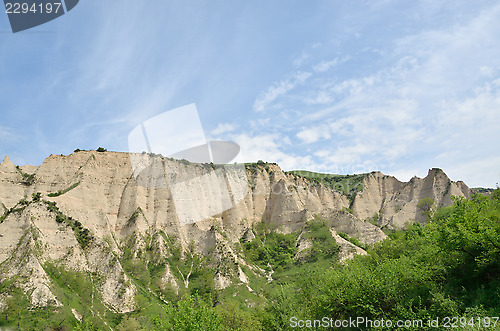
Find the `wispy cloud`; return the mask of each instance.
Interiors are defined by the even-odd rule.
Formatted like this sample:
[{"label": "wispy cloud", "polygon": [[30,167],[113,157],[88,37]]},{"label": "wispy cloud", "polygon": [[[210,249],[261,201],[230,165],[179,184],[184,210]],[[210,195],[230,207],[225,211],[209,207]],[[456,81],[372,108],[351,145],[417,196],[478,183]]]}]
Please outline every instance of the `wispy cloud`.
[{"label": "wispy cloud", "polygon": [[235,162],[255,162],[258,160],[265,160],[268,162],[275,162],[279,164],[282,169],[287,170],[297,169],[299,168],[304,169],[317,170],[316,165],[311,156],[304,156],[292,151],[286,151],[290,143],[289,138],[285,135],[278,133],[261,134],[253,132],[246,132],[242,133],[236,133],[226,136],[230,140],[239,144],[241,148],[241,152],[235,160]]},{"label": "wispy cloud", "polygon": [[304,63],[310,56],[310,54],[305,50],[303,50],[299,57],[293,60],[293,65],[298,68],[299,67],[301,67]]},{"label": "wispy cloud", "polygon": [[302,130],[297,133],[296,135],[302,142],[307,143],[312,143],[316,142],[320,139],[329,139],[331,136],[331,131],[329,125],[320,124],[319,125],[310,127]]},{"label": "wispy cloud", "polygon": [[[371,66],[364,63],[365,73],[350,76],[345,74],[349,64],[359,61],[356,57],[323,60],[314,65],[307,84],[300,86],[289,84],[288,80],[271,87],[261,100],[263,106],[255,109],[302,109],[296,120],[290,123],[289,131],[305,151],[311,151],[315,168],[344,169],[362,168],[366,165],[388,172],[394,171],[401,175],[408,174],[405,168],[414,170],[436,166],[442,167],[451,174],[463,177],[467,164],[471,173],[477,171],[472,167],[478,159],[499,161],[490,154],[499,149],[495,145],[500,139],[498,110],[500,106],[500,44],[495,34],[500,28],[500,6],[495,6],[457,24],[436,29],[427,29],[417,33],[396,38],[392,42],[392,49],[383,51],[384,60],[383,65]],[[477,176],[468,184],[476,185],[499,180],[499,173],[491,167],[479,167],[486,171],[481,176]],[[344,75],[332,75],[327,73],[334,67]]]},{"label": "wispy cloud", "polygon": [[3,140],[7,140],[14,139],[16,136],[14,132],[10,129],[6,127],[2,126],[0,126],[0,139]]},{"label": "wispy cloud", "polygon": [[209,133],[212,135],[216,135],[215,136],[230,132],[234,131],[237,127],[237,125],[229,123],[219,123],[217,127]]},{"label": "wispy cloud", "polygon": [[253,106],[254,110],[258,112],[266,110],[269,106],[272,103],[278,98],[285,95],[294,89],[298,86],[304,84],[307,79],[313,74],[309,72],[298,72],[293,74],[291,78],[280,81],[274,84],[265,91],[260,97],[256,99]]},{"label": "wispy cloud", "polygon": [[337,57],[331,60],[327,61],[322,61],[313,66],[313,71],[317,73],[320,72],[325,72],[336,66],[341,63],[348,61],[350,57],[346,56],[342,58]]},{"label": "wispy cloud", "polygon": [[[425,0],[400,4],[394,1],[349,2],[345,6],[323,0],[314,5],[306,3],[290,7],[284,16],[280,5],[263,2],[248,2],[243,10],[235,1],[216,7],[196,0],[196,11],[183,2],[154,2],[155,10],[151,11],[151,3],[135,2],[124,7],[114,2],[84,2],[69,19],[54,20],[53,26],[62,28],[55,34],[44,37],[24,35],[6,39],[1,56],[4,63],[13,64],[2,69],[0,122],[10,128],[0,128],[2,147],[11,155],[16,151],[43,160],[45,153],[65,153],[77,148],[94,148],[102,144],[109,149],[125,150],[128,131],[147,118],[186,104],[197,103],[205,128],[214,128],[210,135],[239,142],[248,150],[248,161],[261,159],[278,162],[285,168],[304,168],[335,172],[375,169],[406,174],[408,169],[424,175],[428,167],[439,166],[451,174],[475,173],[470,184],[500,181],[494,167],[500,168],[496,158],[499,118],[500,42],[497,35],[500,28],[500,6],[492,2],[471,3],[465,0],[438,2]],[[28,49],[40,50],[39,62],[33,62]],[[495,166],[478,165],[481,161],[493,162]],[[24,98],[28,89],[31,98]],[[482,169],[480,174],[473,167]]]},{"label": "wispy cloud", "polygon": [[299,56],[295,58],[292,62],[293,66],[297,68],[301,67],[308,62],[309,59],[311,58],[312,54],[311,54],[313,50],[322,46],[322,44],[318,42],[316,42],[311,45],[305,49],[302,50]]}]

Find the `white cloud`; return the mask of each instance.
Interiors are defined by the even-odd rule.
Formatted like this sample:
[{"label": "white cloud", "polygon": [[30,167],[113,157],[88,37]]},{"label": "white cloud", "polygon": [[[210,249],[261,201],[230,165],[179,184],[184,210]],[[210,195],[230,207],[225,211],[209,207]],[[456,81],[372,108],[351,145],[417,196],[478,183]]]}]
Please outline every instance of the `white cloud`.
[{"label": "white cloud", "polygon": [[411,178],[416,176],[417,177],[423,178],[427,175],[427,171],[425,169],[415,168],[408,167],[403,169],[392,169],[390,173],[390,175],[391,175],[395,177],[399,180],[403,182],[408,182]]},{"label": "white cloud", "polygon": [[227,123],[219,123],[217,127],[213,130],[211,132],[212,135],[220,135],[226,133],[231,132],[235,130],[237,126],[233,124]]},{"label": "white cloud", "polygon": [[322,46],[322,44],[317,42],[316,42],[306,49],[305,49],[301,52],[300,56],[296,57],[292,62],[293,66],[297,68],[301,67],[311,56],[311,51],[318,48]]},{"label": "white cloud", "polygon": [[320,73],[325,72],[336,66],[349,60],[351,58],[348,56],[346,56],[342,58],[337,57],[329,61],[322,61],[317,64],[313,66],[313,71],[317,73]]},{"label": "white cloud", "polygon": [[270,117],[266,117],[264,118],[258,118],[251,120],[250,121],[250,129],[255,130],[259,130],[265,127],[272,125],[271,119]]},{"label": "white cloud", "polygon": [[20,138],[19,134],[15,133],[12,129],[8,128],[9,127],[0,126],[0,140],[3,141],[12,141],[20,139]]},{"label": "white cloud", "polygon": [[448,176],[453,180],[464,180],[469,187],[487,187],[494,188],[498,185],[500,185],[500,156],[492,155],[481,159],[476,159],[459,162],[454,162],[451,164],[445,164]]},{"label": "white cloud", "polygon": [[292,62],[294,67],[301,67],[304,63],[310,56],[309,52],[303,51],[299,57],[298,57]]},{"label": "white cloud", "polygon": [[481,66],[480,69],[480,73],[485,76],[490,77],[492,77],[495,73],[496,70],[494,68],[487,66]]},{"label": "white cloud", "polygon": [[266,92],[264,92],[262,96],[256,99],[253,106],[254,110],[259,112],[264,110],[274,101],[279,97],[285,95],[292,90],[298,86],[304,84],[307,79],[313,75],[309,72],[297,72],[290,79],[286,79],[276,83],[269,87]]},{"label": "white cloud", "polygon": [[438,151],[436,159],[454,178],[467,179],[467,184],[474,186],[491,186],[500,181],[500,160],[497,155],[500,150],[498,146],[500,139],[500,118],[499,114],[500,104],[500,84],[495,79],[476,89],[472,96],[461,100],[450,100],[442,101],[438,106],[438,112],[435,118],[436,133],[428,142],[434,145]]},{"label": "white cloud", "polygon": [[[227,15],[225,21],[209,10],[194,11],[182,4],[160,4],[152,17],[147,5],[140,3],[122,8],[109,1],[96,11],[91,25],[79,22],[77,39],[68,38],[74,29],[62,30],[61,49],[61,59],[78,65],[54,69],[55,75],[43,75],[53,91],[72,86],[64,96],[69,102],[57,104],[60,110],[37,102],[51,99],[45,91],[29,103],[19,103],[20,109],[47,109],[62,114],[59,127],[70,127],[69,142],[57,138],[37,137],[37,149],[52,153],[56,143],[94,143],[114,145],[133,127],[149,117],[193,101],[210,106],[211,118],[217,119],[217,109],[232,108],[246,122],[220,123],[210,134],[237,138],[253,159],[279,162],[283,167],[340,172],[360,169],[419,174],[436,165],[465,179],[469,170],[476,183],[496,182],[498,164],[496,142],[500,140],[499,120],[500,44],[497,34],[500,29],[500,5],[470,4],[465,0],[440,3],[426,0],[399,7],[392,1],[369,2],[369,11],[357,11],[358,5],[339,8],[337,17],[319,13],[309,22],[298,20],[309,32],[303,40],[279,20],[272,26],[258,23],[252,5],[241,15]],[[9,130],[0,127],[0,141],[17,138]],[[274,76],[282,71],[290,56],[289,75]],[[258,95],[247,95],[256,86],[262,86]],[[275,28],[272,35],[261,35],[269,27]],[[308,37],[321,38],[322,44],[316,44]],[[234,13],[234,7],[225,7],[226,13]],[[45,132],[54,123],[48,123],[41,132]],[[72,40],[71,47],[65,45],[65,39]],[[82,58],[79,49],[88,49]],[[300,18],[302,9],[292,14]],[[255,112],[245,117],[251,106]],[[283,42],[276,47],[277,37]]]},{"label": "white cloud", "polygon": [[239,133],[240,134],[231,135],[230,139],[240,145],[241,151],[235,160],[235,162],[255,162],[259,160],[264,160],[267,162],[276,162],[283,170],[288,170],[299,169],[297,168],[315,170],[319,166],[313,162],[312,156],[301,156],[294,153],[288,153],[284,152],[285,146],[289,144],[289,138],[283,135],[275,133],[265,134]]},{"label": "white cloud", "polygon": [[328,93],[328,91],[321,90],[316,92],[310,93],[312,94],[311,96],[307,96],[303,98],[303,102],[307,104],[314,105],[329,104],[333,102],[334,100],[332,94]]},{"label": "white cloud", "polygon": [[316,72],[323,72],[327,71],[332,67],[333,67],[338,64],[339,61],[338,58],[336,58],[330,61],[323,61],[313,66],[313,70]]},{"label": "white cloud", "polygon": [[[338,57],[329,61],[323,61],[314,66],[307,85],[295,90],[289,89],[284,93],[274,93],[266,105],[279,104],[295,109],[302,109],[295,122],[290,123],[289,129],[295,130],[295,137],[310,150],[316,167],[325,167],[332,172],[339,169],[359,169],[367,165],[387,173],[393,171],[406,180],[409,174],[424,176],[429,168],[437,166],[450,173],[452,179],[470,179],[470,185],[492,185],[499,180],[500,163],[492,154],[498,153],[497,143],[500,139],[500,74],[500,46],[496,33],[500,27],[500,6],[496,6],[459,25],[451,25],[439,30],[427,30],[395,40],[391,51],[386,51],[384,58],[385,65],[369,67],[366,73],[356,76],[327,76],[326,71],[339,64]],[[483,170],[472,175],[475,170],[468,165],[474,165]],[[465,170],[472,172],[468,178]]]},{"label": "white cloud", "polygon": [[316,126],[313,126],[309,128],[299,131],[296,135],[302,142],[307,143],[312,143],[316,142],[320,139],[329,139],[331,136],[329,131],[330,131],[329,127],[326,125],[320,125]]}]

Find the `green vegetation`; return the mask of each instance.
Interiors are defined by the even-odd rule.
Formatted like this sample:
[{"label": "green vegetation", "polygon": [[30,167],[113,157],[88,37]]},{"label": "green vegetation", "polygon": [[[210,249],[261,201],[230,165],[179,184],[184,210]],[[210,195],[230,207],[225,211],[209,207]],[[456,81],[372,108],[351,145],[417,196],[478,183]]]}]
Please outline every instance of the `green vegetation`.
[{"label": "green vegetation", "polygon": [[59,209],[56,204],[56,202],[47,201],[45,200],[41,200],[47,206],[47,210],[56,214],[56,222],[65,224],[71,227],[75,235],[78,242],[82,248],[86,248],[90,242],[93,238],[93,237],[89,230],[82,226],[81,222],[63,214]]},{"label": "green vegetation", "polygon": [[169,329],[183,331],[200,331],[211,330],[216,331],[221,330],[225,330],[222,325],[222,319],[219,313],[212,306],[211,302],[196,295],[194,296],[187,296],[173,305],[166,306],[166,311],[169,316],[169,320],[165,321],[158,319],[154,319],[156,326],[163,330],[167,330]]},{"label": "green vegetation", "polygon": [[[223,290],[217,290],[214,285],[214,276],[224,262],[228,264],[228,277],[235,268],[224,259],[214,259],[215,246],[205,255],[198,255],[192,244],[183,252],[179,240],[162,232],[142,236],[134,234],[119,244],[123,253],[114,263],[121,263],[128,278],[137,288],[136,300],[138,309],[128,314],[113,313],[101,301],[96,287],[101,281],[98,274],[85,274],[64,270],[55,264],[46,263],[43,267],[55,285],[54,292],[66,306],[29,309],[30,303],[23,292],[12,285],[12,281],[0,283],[0,295],[7,292],[13,296],[6,301],[9,308],[0,313],[0,328],[8,326],[24,330],[40,329],[48,327],[52,329],[97,330],[113,328],[123,330],[288,330],[292,316],[299,320],[320,320],[325,316],[334,320],[340,320],[358,317],[375,320],[423,320],[406,330],[433,330],[426,321],[456,316],[460,327],[474,318],[476,328],[466,325],[468,330],[478,329],[477,318],[500,316],[500,188],[487,196],[476,194],[471,199],[455,198],[452,206],[438,209],[429,214],[429,221],[425,226],[415,222],[405,230],[394,231],[389,238],[367,249],[368,255],[355,257],[346,264],[338,263],[338,246],[331,235],[328,223],[318,217],[308,221],[302,230],[291,234],[283,234],[264,220],[253,228],[254,237],[250,242],[242,240],[234,249],[241,252],[248,263],[240,266],[248,277],[252,293],[236,279],[231,286]],[[161,280],[167,267],[176,278],[179,288],[163,284]],[[353,330],[398,329],[394,327],[380,328],[359,325]],[[84,315],[81,324],[73,317],[70,307]],[[303,240],[310,242],[310,246],[298,253],[298,245]],[[361,242],[340,232],[339,235],[361,247]],[[271,283],[253,265],[265,269],[266,275],[273,274]],[[428,201],[421,204],[423,210],[432,204]],[[159,255],[161,237],[165,249]],[[47,207],[56,210],[55,204],[49,203]]]},{"label": "green vegetation", "polygon": [[78,182],[63,190],[58,190],[57,192],[53,193],[49,193],[48,196],[51,197],[56,197],[64,194],[77,187],[80,183],[81,182]]},{"label": "green vegetation", "polygon": [[[435,317],[455,316],[469,320],[473,317],[497,316],[500,312],[500,200],[500,191],[498,188],[491,197],[476,195],[471,199],[455,199],[453,206],[436,210],[429,224],[422,226],[416,223],[407,230],[396,231],[390,238],[369,249],[369,256],[357,256],[346,266],[337,265],[333,268],[291,279],[281,292],[268,297],[273,317],[270,317],[271,329],[278,329],[289,322],[290,317],[321,319],[324,315],[334,319],[343,319],[355,316],[362,316],[373,319],[421,319],[425,321]],[[425,324],[412,330],[427,329]]]},{"label": "green vegetation", "polygon": [[420,202],[416,205],[419,211],[426,219],[428,221],[430,220],[434,212],[435,207],[435,203],[434,200],[429,197],[426,197],[419,201]]},{"label": "green vegetation", "polygon": [[[346,319],[359,316],[372,319],[399,320],[421,320],[426,323],[431,319],[457,316],[461,324],[475,317],[477,329],[477,317],[498,316],[500,311],[500,189],[489,197],[476,195],[471,199],[456,198],[453,206],[439,209],[432,215],[429,223],[425,227],[416,222],[407,229],[394,232],[390,238],[368,249],[369,255],[356,257],[345,266],[331,262],[330,269],[319,262],[295,265],[277,275],[272,283],[263,286],[263,293],[267,299],[264,309],[255,307],[247,311],[258,319],[258,325],[247,329],[282,330],[290,326],[290,318],[319,320],[325,316],[335,319]],[[254,252],[254,260],[261,265],[267,261],[272,262],[266,247],[273,247],[284,252],[276,243],[287,242],[268,229],[254,231],[262,244],[248,243],[246,254]],[[307,224],[311,238],[320,239],[323,226],[321,220],[316,219]],[[434,329],[425,324],[416,324],[408,330]],[[371,329],[362,325],[360,329]]]},{"label": "green vegetation", "polygon": [[472,191],[475,193],[480,193],[486,195],[490,195],[495,190],[492,188],[486,188],[479,187],[475,188],[472,188]]},{"label": "green vegetation", "polygon": [[2,203],[2,205],[4,209],[4,214],[0,216],[0,223],[2,223],[7,217],[9,215],[13,213],[20,212],[24,211],[25,208],[33,202],[39,202],[41,198],[41,193],[37,192],[39,193],[33,193],[32,196],[32,200],[28,201],[26,196],[24,197],[15,205],[12,208],[8,209]]},{"label": "green vegetation", "polygon": [[355,194],[363,189],[363,180],[368,174],[339,175],[333,174],[318,173],[309,171],[299,170],[295,170],[287,172],[287,173],[309,179],[311,181],[316,183],[320,183],[324,185],[332,188],[337,191],[353,197]]},{"label": "green vegetation", "polygon": [[243,244],[245,255],[249,260],[257,264],[264,269],[268,270],[279,267],[284,268],[289,268],[293,263],[293,258],[297,251],[296,242],[296,235],[292,234],[282,234],[271,230],[270,226],[265,221],[257,224],[255,231],[256,237],[251,241]]},{"label": "green vegetation", "polygon": [[[92,275],[62,268],[55,264],[46,262],[42,266],[53,285],[51,289],[63,306],[32,307],[30,301],[25,293],[11,283],[4,282],[0,288],[0,295],[8,293],[10,296],[7,301],[9,309],[0,312],[0,328],[9,330],[14,327],[18,330],[99,330],[106,329],[106,320],[111,321],[120,316],[109,311],[106,306],[102,304],[101,298]],[[79,312],[85,321],[81,324],[75,319],[71,310],[72,308]]]},{"label": "green vegetation", "polygon": [[304,262],[315,262],[321,259],[330,259],[335,257],[340,251],[340,247],[331,234],[328,226],[326,222],[317,216],[315,218],[307,222],[302,237],[303,239],[308,240],[312,243],[312,247],[304,249],[301,253],[303,254],[303,258],[298,260],[299,263]]},{"label": "green vegetation", "polygon": [[108,150],[102,147],[99,147],[99,149],[98,147],[96,151],[99,152],[105,152]]},{"label": "green vegetation", "polygon": [[270,172],[270,165],[278,165],[275,163],[271,163],[265,162],[259,159],[257,163],[245,163],[245,168],[253,174],[255,174],[259,169],[264,170],[267,172]]},{"label": "green vegetation", "polygon": [[370,249],[368,245],[363,243],[357,239],[358,238],[348,236],[346,233],[340,232],[337,234],[344,239],[361,248],[365,250],[366,250]]},{"label": "green vegetation", "polygon": [[366,221],[367,221],[373,225],[379,227],[381,226],[378,223],[382,215],[381,216],[382,212],[379,216],[379,213],[375,213],[371,218],[367,218]]},{"label": "green vegetation", "polygon": [[35,174],[30,174],[24,173],[20,167],[18,166],[16,166],[17,171],[20,173],[23,178],[23,179],[22,183],[25,185],[30,186],[35,183],[36,178]]}]

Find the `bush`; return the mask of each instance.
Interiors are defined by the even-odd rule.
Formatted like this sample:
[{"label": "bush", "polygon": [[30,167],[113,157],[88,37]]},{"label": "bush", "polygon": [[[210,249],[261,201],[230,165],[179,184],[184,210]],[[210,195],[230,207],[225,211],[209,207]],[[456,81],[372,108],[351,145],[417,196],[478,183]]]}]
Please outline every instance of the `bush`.
[{"label": "bush", "polygon": [[35,193],[33,193],[32,196],[32,201],[36,203],[36,202],[40,202],[41,200],[41,193],[39,192]]},{"label": "bush", "polygon": [[303,239],[311,239],[313,244],[312,248],[306,252],[306,258],[310,261],[315,261],[321,258],[330,258],[335,256],[340,250],[340,246],[336,242],[332,235],[328,226],[326,222],[320,218],[316,216],[315,218],[307,222],[305,229],[307,232],[303,234]]},{"label": "bush", "polygon": [[276,232],[267,232],[267,230],[257,231],[257,237],[250,242],[245,243],[243,247],[245,251],[245,255],[252,261],[257,263],[266,270],[268,268],[268,264],[274,267],[280,266],[285,268],[290,267],[297,250],[296,243],[296,237],[292,234],[283,234]]},{"label": "bush", "polygon": [[152,317],[158,329],[165,330],[194,331],[216,330],[224,330],[222,323],[222,319],[217,310],[213,308],[210,301],[198,296],[186,296],[174,305],[168,305],[166,308],[166,312],[168,316],[168,320]]},{"label": "bush", "polygon": [[24,173],[20,167],[18,166],[16,166],[17,171],[20,173],[23,178],[23,182],[22,183],[28,186],[33,185],[36,179],[35,174],[30,174]]},{"label": "bush", "polygon": [[108,150],[102,147],[100,147],[95,151],[100,152],[105,152]]},{"label": "bush", "polygon": [[425,217],[427,221],[431,218],[434,212],[435,204],[434,200],[429,197],[424,197],[426,198],[421,199],[417,205],[417,207],[421,214]]}]

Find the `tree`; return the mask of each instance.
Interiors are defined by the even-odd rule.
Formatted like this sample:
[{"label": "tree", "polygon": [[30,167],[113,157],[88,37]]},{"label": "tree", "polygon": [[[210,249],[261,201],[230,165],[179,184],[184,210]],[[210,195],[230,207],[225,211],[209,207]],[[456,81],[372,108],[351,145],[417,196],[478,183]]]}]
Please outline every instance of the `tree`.
[{"label": "tree", "polygon": [[435,204],[434,200],[429,197],[424,197],[426,198],[421,199],[417,205],[417,207],[420,212],[426,219],[426,222],[430,220],[434,212]]},{"label": "tree", "polygon": [[223,330],[222,319],[216,309],[212,307],[211,302],[196,295],[194,296],[186,296],[174,306],[168,306],[167,310],[173,330],[188,331]]},{"label": "tree", "polygon": [[105,152],[108,150],[102,147],[100,147],[95,151],[100,152]]},{"label": "tree", "polygon": [[461,261],[455,265],[456,272],[464,277],[480,284],[488,280],[498,278],[500,271],[500,201],[497,197],[500,189],[496,189],[491,198],[477,193],[470,199],[456,198],[451,212],[445,215],[441,219],[436,221],[440,223],[439,231],[440,237],[439,243],[443,250],[447,252],[451,261]]}]

